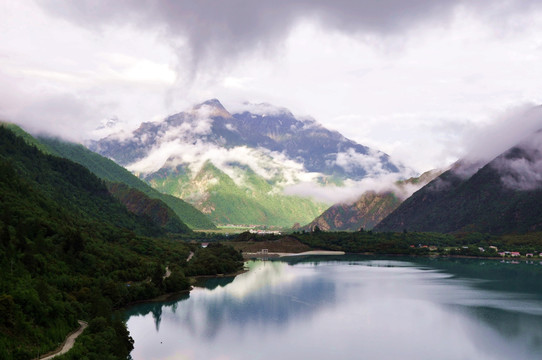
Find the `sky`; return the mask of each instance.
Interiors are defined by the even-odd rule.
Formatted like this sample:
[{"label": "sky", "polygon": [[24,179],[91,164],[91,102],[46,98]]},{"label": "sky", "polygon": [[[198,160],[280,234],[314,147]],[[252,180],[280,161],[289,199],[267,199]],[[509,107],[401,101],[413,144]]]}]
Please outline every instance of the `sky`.
[{"label": "sky", "polygon": [[141,122],[158,120],[211,98],[218,98],[227,109],[234,111],[245,102],[258,103],[263,102],[290,109],[298,117],[308,116],[360,143],[388,153],[392,158],[419,172],[447,166],[473,149],[484,151],[497,145],[510,144],[539,123],[531,118],[524,125],[522,115],[529,107],[542,104],[542,2],[535,0],[380,0],[288,0],[260,1],[250,0],[106,1],[0,0],[0,119],[17,123],[32,132],[43,132],[82,142],[99,135],[94,130],[107,120],[116,119],[128,129],[136,128]]}]

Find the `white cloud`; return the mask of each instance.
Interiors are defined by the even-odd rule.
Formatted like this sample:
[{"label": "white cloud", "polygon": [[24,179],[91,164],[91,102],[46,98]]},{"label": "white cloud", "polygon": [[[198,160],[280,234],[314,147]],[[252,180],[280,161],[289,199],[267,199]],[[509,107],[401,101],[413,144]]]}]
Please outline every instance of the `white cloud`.
[{"label": "white cloud", "polygon": [[481,161],[487,163],[510,148],[522,142],[532,135],[537,131],[542,129],[542,106],[534,107],[532,103],[524,105],[513,107],[499,114],[495,115],[490,123],[480,126],[474,131],[466,137],[465,141],[467,150],[467,158],[474,161]]},{"label": "white cloud", "polygon": [[521,152],[521,156],[517,156],[513,154],[507,154],[507,156],[502,156],[496,159],[491,165],[498,170],[501,175],[501,180],[503,184],[509,188],[517,190],[532,190],[542,188],[542,130],[539,130],[522,141],[517,147]]},{"label": "white cloud", "polygon": [[343,203],[351,203],[355,201],[362,195],[367,192],[383,193],[388,192],[392,192],[400,198],[405,199],[426,184],[421,182],[417,184],[399,184],[398,181],[406,178],[405,174],[382,174],[384,173],[365,178],[359,181],[347,180],[340,186],[334,185],[325,185],[312,182],[302,182],[285,187],[284,193],[288,195],[295,195],[314,198],[313,199],[330,204]]},{"label": "white cloud", "polygon": [[324,126],[341,131],[348,138],[381,150],[419,171],[447,165],[466,153],[462,136],[492,121],[492,114],[518,103],[542,103],[539,81],[542,76],[542,19],[539,0],[437,2],[439,1],[394,2],[354,1],[314,1],[243,2],[242,8],[225,1],[210,7],[205,3],[180,1],[168,5],[158,2],[81,1],[61,3],[46,1],[7,1],[0,4],[0,116],[25,127],[79,140],[89,137],[102,120],[117,117],[129,127],[177,112],[192,103],[215,97],[230,107],[245,101],[271,103],[289,108],[296,114],[315,116]]},{"label": "white cloud", "polygon": [[263,149],[256,149],[245,146],[238,146],[230,148],[224,148],[215,144],[198,140],[188,142],[181,136],[171,136],[173,131],[166,136],[166,140],[161,142],[151,149],[145,158],[127,166],[129,170],[141,175],[149,175],[164,167],[174,168],[179,165],[186,166],[191,176],[195,176],[207,161],[211,161],[213,165],[225,173],[235,181],[237,185],[246,186],[244,175],[246,173],[238,170],[237,165],[250,167],[256,174],[273,183],[277,189],[302,181],[313,181],[323,174],[310,173],[305,170],[303,165],[288,158],[284,154]]},{"label": "white cloud", "polygon": [[346,151],[337,153],[336,157],[335,164],[343,168],[347,173],[353,171],[357,168],[362,168],[366,170],[369,177],[373,177],[387,173],[389,172],[382,167],[383,163],[379,157],[383,155],[379,151],[371,149],[369,150],[368,154],[357,153],[354,148],[350,148]]}]

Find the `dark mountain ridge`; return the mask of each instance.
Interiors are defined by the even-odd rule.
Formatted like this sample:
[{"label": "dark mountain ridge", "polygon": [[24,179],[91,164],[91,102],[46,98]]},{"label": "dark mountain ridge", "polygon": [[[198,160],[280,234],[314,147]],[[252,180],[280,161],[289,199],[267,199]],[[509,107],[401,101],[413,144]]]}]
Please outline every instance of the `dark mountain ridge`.
[{"label": "dark mountain ridge", "polygon": [[510,149],[483,166],[471,176],[465,177],[462,170],[466,166],[460,162],[455,167],[446,172],[415,193],[374,228],[379,231],[419,231],[448,233],[453,232],[483,232],[496,234],[536,231],[542,230],[542,174],[540,165],[542,158],[539,143],[541,133],[539,131],[530,139]]}]

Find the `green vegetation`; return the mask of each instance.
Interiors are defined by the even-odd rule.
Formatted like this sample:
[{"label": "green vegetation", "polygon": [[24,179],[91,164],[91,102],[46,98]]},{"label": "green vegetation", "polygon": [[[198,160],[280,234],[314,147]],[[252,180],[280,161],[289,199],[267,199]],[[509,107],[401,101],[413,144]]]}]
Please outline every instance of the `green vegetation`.
[{"label": "green vegetation", "polygon": [[[312,249],[343,251],[347,253],[362,253],[408,255],[449,255],[487,257],[497,257],[501,251],[519,251],[524,257],[528,252],[537,255],[542,252],[542,233],[518,234],[511,234],[499,236],[479,233],[444,234],[437,233],[407,232],[376,232],[363,230],[356,232],[328,232],[320,231],[317,226],[313,232],[295,232],[289,235],[257,235],[246,232],[232,239],[232,245],[240,249],[256,249],[261,250],[262,247],[271,248],[275,244],[279,245],[287,239],[290,244],[298,242],[304,244]],[[273,251],[286,251],[284,246],[280,249],[274,249]],[[265,246],[257,246],[259,242]],[[247,245],[241,245],[244,241]]]},{"label": "green vegetation", "polygon": [[243,187],[235,183],[232,178],[208,161],[192,180],[186,173],[173,173],[162,176],[156,176],[149,181],[155,188],[163,192],[184,198],[203,212],[209,215],[216,224],[241,224],[248,225],[252,224],[291,228],[296,222],[307,223],[323,212],[327,206],[309,199],[296,196],[288,196],[274,192],[274,186],[247,167],[240,168],[239,175],[242,179]]},{"label": "green vegetation", "polygon": [[166,204],[157,199],[152,199],[142,192],[138,190],[131,188],[124,184],[120,183],[108,183],[107,187],[110,193],[124,205],[130,211],[135,214],[149,217],[154,222],[170,233],[182,234],[192,232]]},{"label": "green vegetation", "polygon": [[101,179],[111,182],[125,184],[132,188],[139,190],[151,198],[161,200],[171,208],[183,222],[193,229],[215,229],[215,226],[208,217],[192,206],[179,198],[159,192],[124,168],[117,164],[111,160],[104,157],[89,150],[82,145],[64,142],[58,139],[46,138],[39,138],[39,143],[51,153],[68,159],[84,166]]},{"label": "green vegetation", "polygon": [[[212,247],[208,250],[198,246],[165,238],[166,231],[145,217],[132,214],[108,192],[104,182],[80,165],[67,160],[43,153],[4,127],[0,125],[0,274],[0,359],[30,359],[55,349],[76,326],[78,318],[88,321],[89,327],[77,341],[75,347],[63,358],[70,359],[126,359],[133,346],[126,328],[116,310],[132,302],[153,298],[166,292],[186,290],[190,287],[185,274],[214,274],[219,270],[237,270],[243,266],[230,247]],[[196,251],[198,262],[185,261],[191,251]],[[166,265],[172,274],[166,278]]]},{"label": "green vegetation", "polygon": [[223,245],[219,243],[210,243],[207,247],[198,249],[189,263],[190,265],[185,274],[189,276],[206,275],[231,274],[240,270],[239,263],[243,261],[242,255],[231,247]]}]

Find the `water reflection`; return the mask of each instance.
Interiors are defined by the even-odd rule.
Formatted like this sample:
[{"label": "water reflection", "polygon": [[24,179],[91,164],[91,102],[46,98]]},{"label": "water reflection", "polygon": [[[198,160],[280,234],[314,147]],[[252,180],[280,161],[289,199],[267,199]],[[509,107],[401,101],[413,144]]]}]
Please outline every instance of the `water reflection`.
[{"label": "water reflection", "polygon": [[250,262],[251,270],[227,283],[209,285],[209,289],[201,288],[192,292],[191,296],[174,303],[140,305],[129,313],[128,327],[136,342],[133,359],[251,359],[294,358],[389,359],[535,359],[542,351],[542,294],[526,281],[522,286],[529,288],[531,293],[519,292],[516,286],[507,287],[510,279],[496,277],[507,273],[502,271],[479,271],[486,265],[474,262],[460,263],[422,259],[386,259],[355,257],[340,261],[324,261],[320,258],[289,260],[285,262]]}]

